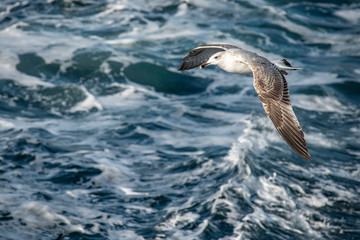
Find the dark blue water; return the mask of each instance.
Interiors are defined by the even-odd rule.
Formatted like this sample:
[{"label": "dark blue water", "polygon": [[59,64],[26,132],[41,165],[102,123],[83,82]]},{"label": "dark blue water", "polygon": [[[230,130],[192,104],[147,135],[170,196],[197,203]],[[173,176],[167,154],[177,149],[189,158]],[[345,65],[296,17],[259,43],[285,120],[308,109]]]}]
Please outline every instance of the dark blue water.
[{"label": "dark blue water", "polygon": [[[1,0],[0,7],[0,239],[56,239],[62,232],[65,239],[343,239],[360,239],[360,3],[356,1],[267,1],[195,0],[183,1],[107,0],[37,0],[25,1]],[[306,136],[312,160],[306,161],[297,156],[280,137],[265,113],[252,85],[252,77],[230,74],[213,67],[182,72],[176,70],[182,59],[193,47],[207,43],[230,43],[256,52],[273,60],[285,58],[295,66],[304,68],[287,76],[293,106]]]}]

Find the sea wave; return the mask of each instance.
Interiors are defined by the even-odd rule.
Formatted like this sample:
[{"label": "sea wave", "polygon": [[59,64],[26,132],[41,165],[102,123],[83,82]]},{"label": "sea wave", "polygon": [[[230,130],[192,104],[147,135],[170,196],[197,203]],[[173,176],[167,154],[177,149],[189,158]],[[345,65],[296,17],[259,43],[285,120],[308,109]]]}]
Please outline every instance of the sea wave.
[{"label": "sea wave", "polygon": [[[56,239],[62,232],[65,239],[354,239],[360,237],[358,199],[360,186],[359,157],[359,93],[358,38],[359,4],[351,1],[322,3],[301,1],[230,1],[188,0],[184,1],[52,0],[17,1],[3,0],[0,4],[0,137],[3,143],[0,147],[0,231],[4,239]],[[177,68],[182,58],[195,46],[208,43],[230,43],[258,53],[272,60],[285,58],[300,69],[286,76],[294,109],[305,134],[312,160],[301,160],[282,139],[265,113],[253,86],[253,77],[226,73],[215,67],[178,72]]]}]

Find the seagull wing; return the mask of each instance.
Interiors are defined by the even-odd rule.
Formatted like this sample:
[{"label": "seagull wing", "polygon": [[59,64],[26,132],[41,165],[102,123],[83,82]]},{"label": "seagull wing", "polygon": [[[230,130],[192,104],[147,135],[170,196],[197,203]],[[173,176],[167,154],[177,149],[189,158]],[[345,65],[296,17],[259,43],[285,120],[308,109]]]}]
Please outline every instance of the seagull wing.
[{"label": "seagull wing", "polygon": [[232,48],[236,48],[238,47],[232,45],[216,44],[212,44],[210,45],[202,45],[195,48],[190,51],[183,59],[178,69],[179,70],[186,70],[194,68],[199,66],[202,64],[207,62],[212,55],[220,51],[225,51],[228,49]]},{"label": "seagull wing", "polygon": [[265,58],[255,55],[258,57],[256,61],[252,61],[248,62],[249,67],[252,69],[254,77],[254,86],[262,102],[265,111],[275,126],[282,137],[293,150],[300,156],[305,159],[310,160],[310,156],[304,136],[304,134],[295,114],[291,105],[287,82],[284,76],[276,66]]}]

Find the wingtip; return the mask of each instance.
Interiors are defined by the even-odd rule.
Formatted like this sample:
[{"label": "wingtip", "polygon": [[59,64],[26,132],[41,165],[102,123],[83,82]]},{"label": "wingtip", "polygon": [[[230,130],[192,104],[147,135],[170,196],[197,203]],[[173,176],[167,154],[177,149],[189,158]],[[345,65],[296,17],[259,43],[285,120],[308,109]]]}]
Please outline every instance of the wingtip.
[{"label": "wingtip", "polygon": [[[297,152],[297,153],[299,156],[306,160],[310,161],[311,160],[311,156],[308,151],[304,152],[301,152],[303,153]],[[307,149],[305,146],[306,150],[307,150]]]},{"label": "wingtip", "polygon": [[285,65],[288,67],[292,67],[292,65],[285,59],[281,59],[280,61]]},{"label": "wingtip", "polygon": [[178,68],[177,71],[181,71],[185,69],[184,68],[183,63],[181,63]]}]

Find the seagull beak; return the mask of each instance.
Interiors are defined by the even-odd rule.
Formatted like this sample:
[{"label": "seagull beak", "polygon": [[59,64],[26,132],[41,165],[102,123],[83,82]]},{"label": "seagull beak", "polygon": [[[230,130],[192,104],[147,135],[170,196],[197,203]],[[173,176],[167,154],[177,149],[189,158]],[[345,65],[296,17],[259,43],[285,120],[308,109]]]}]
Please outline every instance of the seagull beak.
[{"label": "seagull beak", "polygon": [[212,64],[207,62],[205,63],[204,63],[200,65],[200,69],[204,68],[209,65],[210,65]]}]

